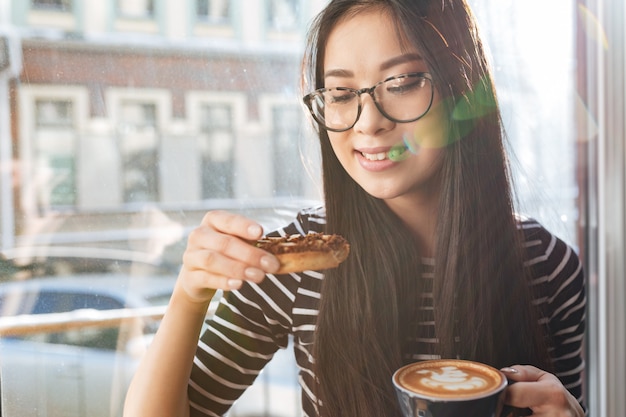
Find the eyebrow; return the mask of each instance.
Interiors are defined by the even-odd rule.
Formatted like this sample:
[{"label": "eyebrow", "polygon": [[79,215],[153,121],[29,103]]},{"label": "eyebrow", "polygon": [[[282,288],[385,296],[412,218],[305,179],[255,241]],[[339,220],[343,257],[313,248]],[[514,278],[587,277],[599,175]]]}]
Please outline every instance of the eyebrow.
[{"label": "eyebrow", "polygon": [[404,63],[414,61],[423,61],[421,55],[414,53],[409,53],[411,54],[406,54],[395,57],[389,60],[382,63],[380,67],[381,70],[385,70]]},{"label": "eyebrow", "polygon": [[[420,54],[414,53],[404,54],[390,59],[384,62],[380,66],[380,70],[386,70],[398,65],[408,62],[415,61],[422,61],[423,59]],[[331,77],[350,77],[354,75],[352,71],[344,69],[332,69],[324,72],[324,78]]]}]

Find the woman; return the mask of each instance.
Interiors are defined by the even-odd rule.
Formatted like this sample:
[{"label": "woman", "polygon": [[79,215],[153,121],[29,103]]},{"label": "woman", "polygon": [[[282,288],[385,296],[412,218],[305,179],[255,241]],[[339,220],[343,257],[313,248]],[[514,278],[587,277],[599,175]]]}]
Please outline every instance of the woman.
[{"label": "woman", "polygon": [[[309,416],[398,416],[399,412],[390,382],[393,371],[408,362],[435,357],[454,357],[477,360],[502,368],[515,383],[507,389],[506,403],[541,416],[582,416],[581,374],[583,369],[581,353],[585,305],[583,276],[579,260],[570,248],[535,222],[514,216],[499,112],[485,55],[470,11],[464,0],[333,0],[313,24],[305,60],[307,94],[304,99],[317,124],[323,160],[325,207],[302,211],[295,221],[275,234],[322,232],[345,235],[351,245],[351,255],[334,270],[275,276],[277,259],[245,242],[261,237],[262,229],[255,221],[224,212],[210,212],[189,238],[183,265],[167,314],[129,390],[125,415],[222,415],[292,334],[302,389],[303,413]],[[231,290],[196,347],[206,308],[216,288]]]}]

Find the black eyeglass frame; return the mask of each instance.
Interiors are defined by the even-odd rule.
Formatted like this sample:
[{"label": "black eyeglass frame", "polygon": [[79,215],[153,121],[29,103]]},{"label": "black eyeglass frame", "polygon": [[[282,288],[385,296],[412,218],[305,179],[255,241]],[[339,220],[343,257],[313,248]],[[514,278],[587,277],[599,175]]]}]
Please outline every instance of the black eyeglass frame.
[{"label": "black eyeglass frame", "polygon": [[[396,123],[410,123],[418,120],[426,115],[432,106],[434,95],[434,87],[431,73],[426,72],[411,72],[392,76],[375,84],[374,86],[368,88],[356,89],[347,87],[325,88],[318,89],[304,96],[303,101],[314,119],[318,125],[326,130],[334,132],[344,132],[354,127],[360,117],[362,110],[362,106],[361,95],[366,93],[370,95],[376,107],[381,114],[388,119]],[[381,105],[377,100],[374,92],[377,87],[389,81],[396,79],[406,78],[408,77],[416,77],[429,81],[431,88],[431,92],[428,106],[422,114],[414,118],[404,120],[396,119],[385,112]],[[354,122],[349,127],[338,129],[329,127],[323,122],[319,120],[314,111],[312,105],[312,101],[316,96],[331,90],[348,91],[356,94],[358,101],[358,108]]]}]

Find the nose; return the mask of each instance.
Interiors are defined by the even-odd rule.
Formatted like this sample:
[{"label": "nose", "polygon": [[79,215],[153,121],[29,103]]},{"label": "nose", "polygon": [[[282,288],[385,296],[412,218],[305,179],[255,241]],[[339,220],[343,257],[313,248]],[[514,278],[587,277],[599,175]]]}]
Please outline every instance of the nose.
[{"label": "nose", "polygon": [[361,94],[361,112],[359,117],[353,128],[356,132],[368,135],[374,135],[387,130],[392,129],[395,125],[395,123],[384,116],[379,110],[370,94]]}]

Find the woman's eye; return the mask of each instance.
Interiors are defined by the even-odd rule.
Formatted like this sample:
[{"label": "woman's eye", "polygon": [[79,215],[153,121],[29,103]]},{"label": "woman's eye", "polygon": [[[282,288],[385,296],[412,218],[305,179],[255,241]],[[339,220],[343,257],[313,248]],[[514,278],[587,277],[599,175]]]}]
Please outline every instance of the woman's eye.
[{"label": "woman's eye", "polygon": [[342,104],[347,103],[354,99],[356,95],[350,92],[334,91],[327,95],[326,100],[326,104]]},{"label": "woman's eye", "polygon": [[420,89],[424,87],[425,81],[423,78],[404,78],[391,83],[386,86],[386,92],[397,95],[410,93]]}]

